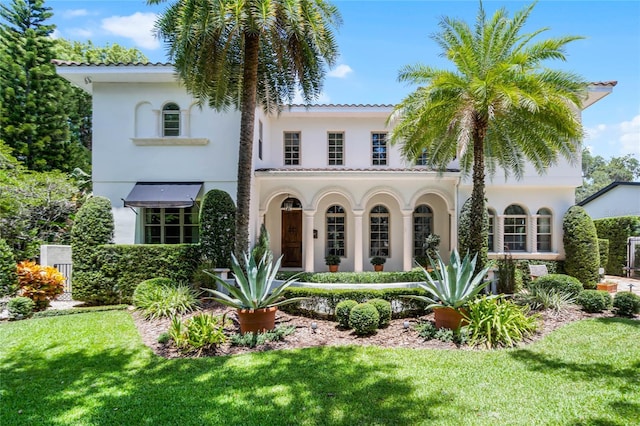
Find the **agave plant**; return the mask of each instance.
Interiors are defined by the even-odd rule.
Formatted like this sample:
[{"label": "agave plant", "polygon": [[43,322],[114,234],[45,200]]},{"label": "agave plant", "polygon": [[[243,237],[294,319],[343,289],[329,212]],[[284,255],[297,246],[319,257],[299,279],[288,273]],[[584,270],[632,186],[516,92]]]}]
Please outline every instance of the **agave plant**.
[{"label": "agave plant", "polygon": [[253,254],[244,254],[244,269],[239,263],[237,258],[232,253],[232,268],[235,280],[235,284],[226,281],[215,275],[205,271],[210,276],[225,289],[230,293],[228,295],[214,289],[204,289],[213,295],[212,299],[225,305],[238,309],[262,309],[286,304],[305,299],[306,298],[293,298],[279,301],[285,289],[298,279],[293,277],[276,287],[271,289],[282,260],[282,255],[274,264],[270,261],[272,257],[269,252],[264,254],[257,263]]},{"label": "agave plant", "polygon": [[427,292],[429,296],[408,295],[404,297],[420,300],[429,304],[428,308],[439,307],[450,307],[455,309],[459,308],[475,298],[490,282],[483,279],[490,268],[491,264],[474,276],[477,254],[471,260],[468,253],[462,260],[456,250],[451,253],[449,266],[445,264],[439,254],[436,255],[437,264],[431,259],[436,279],[422,267],[426,281],[418,285]]}]

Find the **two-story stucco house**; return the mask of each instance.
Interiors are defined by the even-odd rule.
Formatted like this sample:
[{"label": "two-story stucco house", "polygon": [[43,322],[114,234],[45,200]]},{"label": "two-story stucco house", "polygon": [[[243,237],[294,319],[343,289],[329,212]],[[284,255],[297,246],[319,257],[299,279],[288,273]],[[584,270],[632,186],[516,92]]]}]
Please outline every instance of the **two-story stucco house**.
[{"label": "two-story stucco house", "polygon": [[[263,222],[269,231],[274,255],[284,254],[283,267],[312,271],[325,271],[324,258],[329,253],[342,256],[341,270],[371,270],[370,256],[387,257],[386,270],[409,270],[415,256],[423,255],[423,240],[430,232],[441,236],[440,252],[445,255],[457,245],[458,216],[463,203],[471,195],[471,180],[462,177],[455,162],[441,175],[419,164],[407,164],[400,155],[399,148],[388,145],[386,120],[393,109],[391,105],[349,105],[292,106],[278,115],[267,115],[257,109],[253,161],[254,165],[250,234],[255,239]],[[206,107],[201,108],[177,81],[171,64],[94,65],[57,62],[57,70],[60,75],[93,95],[93,193],[111,199],[115,221],[115,243],[185,243],[198,241],[197,216],[198,201],[209,189],[222,189],[235,198],[240,114],[236,112],[218,113]],[[489,240],[492,256],[498,256],[506,246],[516,258],[562,260],[562,216],[574,202],[574,189],[581,184],[581,165],[561,161],[541,177],[531,168],[521,180],[507,179],[499,171],[486,188],[491,223]],[[616,82],[592,83],[584,109],[610,93]]]}]

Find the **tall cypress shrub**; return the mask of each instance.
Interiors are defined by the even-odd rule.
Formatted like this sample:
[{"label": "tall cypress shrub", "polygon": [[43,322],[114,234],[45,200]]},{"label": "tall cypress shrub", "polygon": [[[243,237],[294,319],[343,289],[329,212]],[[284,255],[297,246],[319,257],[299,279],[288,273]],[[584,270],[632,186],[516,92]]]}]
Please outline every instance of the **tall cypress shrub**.
[{"label": "tall cypress shrub", "polygon": [[207,192],[203,199],[200,211],[200,244],[202,256],[204,261],[209,262],[219,268],[230,268],[231,253],[233,252],[234,244],[236,208],[231,196],[226,192],[218,189],[214,189]]},{"label": "tall cypress shrub", "polygon": [[597,235],[595,226],[592,219],[582,207],[578,206],[572,206],[567,212],[563,219],[563,241],[566,257],[564,268],[567,274],[576,278],[582,283],[585,289],[595,289],[599,280],[598,269],[600,264],[600,260]]},{"label": "tall cypress shrub", "polygon": [[17,291],[18,279],[16,272],[16,261],[13,252],[11,248],[4,239],[0,239],[0,297],[11,295]]},{"label": "tall cypress shrub", "polygon": [[78,212],[71,233],[72,259],[73,266],[72,279],[72,292],[74,300],[79,300],[97,303],[110,303],[119,300],[118,291],[101,273],[96,262],[96,257],[98,246],[113,243],[114,223],[110,200],[104,197],[92,197],[85,202]]},{"label": "tall cypress shrub", "polygon": [[[598,238],[598,244],[600,259],[600,268],[604,268],[606,272],[606,270],[609,256],[609,240],[607,239]],[[596,226],[596,230],[597,232],[597,228]],[[595,221],[594,224],[595,226]]]}]

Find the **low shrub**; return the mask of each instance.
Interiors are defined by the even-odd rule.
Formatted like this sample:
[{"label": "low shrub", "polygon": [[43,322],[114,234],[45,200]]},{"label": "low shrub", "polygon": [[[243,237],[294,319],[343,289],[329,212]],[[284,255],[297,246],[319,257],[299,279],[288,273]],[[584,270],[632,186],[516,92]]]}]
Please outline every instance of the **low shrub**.
[{"label": "low shrub", "polygon": [[296,329],[296,327],[292,325],[287,326],[278,326],[272,330],[261,333],[244,333],[246,334],[235,333],[230,336],[230,341],[232,345],[237,346],[249,347],[251,348],[270,342],[283,340],[285,337],[294,333]]},{"label": "low shrub", "polygon": [[568,275],[560,274],[547,274],[549,275],[542,276],[533,281],[529,288],[535,287],[539,289],[543,289],[554,290],[558,292],[570,295],[572,297],[577,297],[579,293],[584,290],[583,286],[578,279]]},{"label": "low shrub", "polygon": [[630,292],[617,292],[613,300],[613,306],[617,315],[630,317],[637,314],[640,314],[640,296]]},{"label": "low shrub", "polygon": [[178,316],[173,316],[168,333],[178,348],[185,352],[196,352],[197,357],[205,350],[218,346],[226,341],[226,337],[223,331],[223,322],[221,317],[206,313],[198,313],[191,318],[183,322]]},{"label": "low shrub", "polygon": [[185,284],[176,284],[171,280],[163,278],[146,280],[137,287],[134,293],[133,300],[134,305],[140,310],[145,319],[151,319],[163,317],[167,317],[178,314],[183,314],[192,311],[199,303],[196,292],[189,286]]},{"label": "low shrub", "polygon": [[387,300],[381,299],[371,299],[366,303],[369,303],[375,307],[378,312],[379,316],[379,321],[378,328],[384,328],[388,326],[391,320],[392,314],[391,304]]},{"label": "low shrub", "polygon": [[446,343],[453,342],[455,338],[455,335],[454,330],[446,328],[440,328],[435,331],[434,335],[434,339],[436,339]]},{"label": "low shrub", "polygon": [[18,284],[20,288],[19,293],[23,296],[27,297],[34,301],[36,311],[44,310],[50,305],[50,301],[63,292],[65,278],[57,269],[51,266],[42,266],[30,261],[22,261],[17,266]]},{"label": "low shrub", "polygon": [[434,323],[430,321],[420,321],[415,327],[416,330],[419,336],[426,340],[430,340],[434,338],[437,330]]},{"label": "low shrub", "polygon": [[161,344],[165,344],[169,342],[171,339],[171,338],[168,332],[164,332],[160,334],[157,339],[157,342]]},{"label": "low shrub", "polygon": [[359,303],[351,309],[349,320],[349,326],[354,329],[355,333],[359,335],[366,335],[374,333],[377,330],[380,318],[377,309],[372,305],[368,303]]},{"label": "low shrub", "polygon": [[468,323],[466,327],[468,331],[468,343],[472,346],[483,345],[489,348],[500,346],[512,347],[534,332],[538,326],[538,316],[527,316],[529,310],[527,306],[523,307],[509,301],[498,298],[484,296],[468,304],[463,315]]},{"label": "low shrub", "polygon": [[583,310],[590,313],[596,313],[604,311],[612,306],[612,300],[611,296],[607,291],[599,290],[584,290],[577,296],[576,303],[582,306]]},{"label": "low shrub", "polygon": [[19,296],[20,297],[15,297],[9,300],[7,304],[7,309],[9,316],[9,320],[19,320],[23,319],[28,318],[32,315],[35,305],[34,301],[27,297]]},{"label": "low shrub", "polygon": [[349,318],[351,309],[359,303],[355,301],[350,299],[349,300],[345,300],[338,303],[335,308],[336,318],[339,324],[339,326],[346,329],[349,328]]}]

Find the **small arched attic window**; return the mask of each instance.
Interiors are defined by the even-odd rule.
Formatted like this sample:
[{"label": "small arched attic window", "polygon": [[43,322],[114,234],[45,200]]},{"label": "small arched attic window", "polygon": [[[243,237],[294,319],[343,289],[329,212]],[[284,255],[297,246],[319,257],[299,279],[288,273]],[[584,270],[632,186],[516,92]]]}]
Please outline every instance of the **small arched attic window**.
[{"label": "small arched attic window", "polygon": [[178,105],[174,103],[168,103],[164,105],[162,112],[162,121],[163,137],[174,137],[180,135],[180,109]]}]

